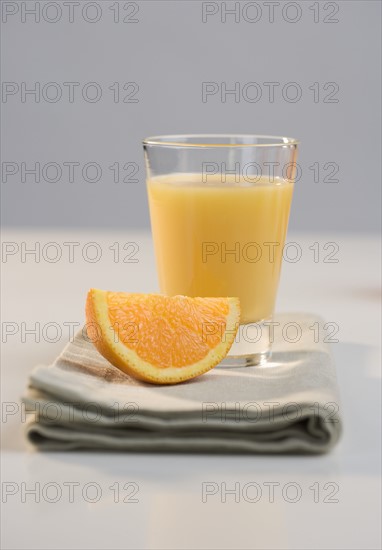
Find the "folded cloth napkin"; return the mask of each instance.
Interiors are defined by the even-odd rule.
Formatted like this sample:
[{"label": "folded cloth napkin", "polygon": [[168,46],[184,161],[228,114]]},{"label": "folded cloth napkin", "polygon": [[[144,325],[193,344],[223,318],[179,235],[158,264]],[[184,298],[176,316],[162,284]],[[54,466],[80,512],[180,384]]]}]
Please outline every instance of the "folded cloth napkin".
[{"label": "folded cloth napkin", "polygon": [[31,373],[29,386],[23,400],[29,413],[26,431],[28,441],[41,450],[97,449],[102,450],[147,451],[281,453],[323,453],[331,449],[339,439],[342,424],[339,406],[339,398],[334,366],[327,346],[323,341],[325,335],[322,319],[306,314],[291,314],[275,317],[273,356],[266,366],[231,368],[220,366],[202,376],[188,382],[171,386],[156,386],[137,381],[111,365],[80,332],[67,346],[51,366],[38,366]]}]

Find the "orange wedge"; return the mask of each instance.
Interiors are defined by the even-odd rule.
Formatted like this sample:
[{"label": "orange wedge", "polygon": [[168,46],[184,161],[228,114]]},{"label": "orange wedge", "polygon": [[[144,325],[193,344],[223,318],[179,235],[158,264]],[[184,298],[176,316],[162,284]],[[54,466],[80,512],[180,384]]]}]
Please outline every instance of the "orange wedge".
[{"label": "orange wedge", "polygon": [[198,376],[210,370],[226,356],[233,342],[239,325],[240,307],[238,298],[192,298],[184,296],[169,297],[153,294],[138,294],[106,291],[91,289],[88,294],[86,305],[87,331],[89,337],[100,353],[112,364],[133,377],[156,384],[175,384]]}]

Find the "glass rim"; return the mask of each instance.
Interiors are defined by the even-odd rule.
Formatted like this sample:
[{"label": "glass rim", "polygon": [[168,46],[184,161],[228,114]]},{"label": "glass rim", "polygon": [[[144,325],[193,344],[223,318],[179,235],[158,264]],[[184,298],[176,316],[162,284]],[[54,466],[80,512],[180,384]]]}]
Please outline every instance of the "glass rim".
[{"label": "glass rim", "polygon": [[[211,148],[224,147],[228,148],[237,147],[274,147],[297,146],[300,142],[294,138],[281,136],[253,134],[176,134],[172,135],[161,135],[149,137],[142,140],[143,146],[157,146],[168,147],[191,148]],[[239,142],[233,143],[228,141],[234,139],[259,139],[269,140],[269,143],[251,143]],[[206,140],[214,138],[228,140],[222,143],[206,142]],[[195,143],[188,141],[190,139],[198,139],[200,142]]]}]

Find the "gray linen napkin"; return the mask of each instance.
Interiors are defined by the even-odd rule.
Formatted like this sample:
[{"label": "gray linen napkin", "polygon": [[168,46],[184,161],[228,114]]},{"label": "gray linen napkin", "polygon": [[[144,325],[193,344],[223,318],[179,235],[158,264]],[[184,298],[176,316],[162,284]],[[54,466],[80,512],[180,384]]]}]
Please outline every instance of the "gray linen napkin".
[{"label": "gray linen napkin", "polygon": [[[172,386],[155,386],[137,381],[112,366],[80,332],[51,366],[38,366],[31,373],[28,390],[23,398],[27,411],[33,412],[28,418],[26,433],[28,440],[40,450],[96,449],[101,450],[147,451],[279,453],[323,453],[331,449],[339,439],[342,427],[335,371],[327,345],[323,343],[325,333],[322,319],[306,314],[289,314],[276,317],[275,321],[279,323],[274,332],[273,354],[270,363],[264,367],[228,368],[219,366],[208,373],[191,381]],[[287,323],[293,323],[297,330]]]}]

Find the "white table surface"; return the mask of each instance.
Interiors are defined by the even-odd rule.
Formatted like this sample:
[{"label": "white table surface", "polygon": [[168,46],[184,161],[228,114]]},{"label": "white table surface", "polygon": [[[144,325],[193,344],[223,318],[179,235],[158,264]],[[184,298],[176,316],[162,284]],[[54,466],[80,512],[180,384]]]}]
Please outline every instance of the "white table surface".
[{"label": "white table surface", "polygon": [[[338,343],[332,345],[340,384],[345,431],[340,443],[330,455],[313,457],[237,456],[93,453],[38,453],[27,449],[23,434],[23,416],[16,409],[30,370],[36,363],[51,362],[69,338],[68,322],[82,323],[84,319],[84,300],[89,287],[143,292],[156,291],[157,287],[151,240],[148,233],[83,231],[62,232],[3,231],[3,242],[12,243],[7,250],[19,248],[19,252],[3,258],[1,303],[3,336],[1,373],[3,410],[2,419],[2,548],[7,549],[261,549],[380,549],[380,414],[381,410],[380,303],[380,248],[378,239],[372,236],[312,235],[288,235],[288,241],[297,241],[302,252],[301,260],[295,263],[284,262],[277,311],[312,311],[339,325]],[[63,257],[55,263],[46,262],[46,255],[54,256],[54,248],[41,250],[40,262],[30,255],[22,258],[21,247],[31,248],[38,241],[42,247],[49,242],[60,243]],[[115,262],[110,247],[117,242],[121,248],[127,242],[136,242],[139,247],[136,263]],[[228,489],[239,487],[238,503],[231,494],[222,503],[222,490],[202,502],[202,482],[225,483]],[[243,486],[255,481],[263,491],[257,503],[243,497]],[[337,263],[325,263],[323,245],[328,242],[338,243]],[[102,258],[94,263],[84,260],[82,253],[91,255],[96,250],[82,245],[97,241]],[[318,241],[322,253],[317,264],[309,247]],[[53,344],[53,326],[46,323],[57,323],[63,332],[61,338]],[[138,487],[137,502],[122,502],[133,487]],[[41,341],[33,334],[21,334],[39,322]],[[69,247],[64,242],[76,242],[73,262],[68,261]],[[301,491],[301,500],[288,503],[294,496],[291,483]],[[273,503],[269,496],[267,482],[276,483]],[[15,335],[4,335],[4,327],[18,329]],[[26,492],[34,487],[41,500]],[[315,501],[312,486],[321,488]],[[110,487],[120,487],[119,499]],[[69,482],[74,482],[72,499],[69,493]],[[338,493],[330,498],[331,491],[338,486]]]}]

